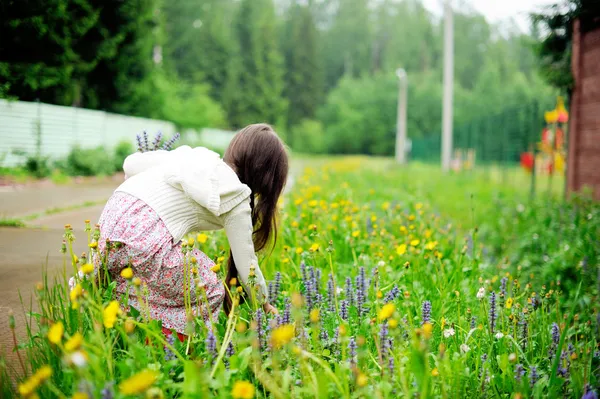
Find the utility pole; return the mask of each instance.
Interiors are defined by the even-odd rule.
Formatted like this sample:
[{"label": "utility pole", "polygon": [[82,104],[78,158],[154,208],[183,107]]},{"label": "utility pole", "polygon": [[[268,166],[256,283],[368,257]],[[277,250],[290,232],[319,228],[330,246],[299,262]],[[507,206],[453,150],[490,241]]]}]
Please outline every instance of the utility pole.
[{"label": "utility pole", "polygon": [[404,69],[400,68],[396,70],[396,74],[399,80],[398,106],[397,111],[397,122],[396,143],[395,154],[396,162],[400,164],[406,163],[406,125],[407,103],[407,75]]},{"label": "utility pole", "polygon": [[453,73],[454,65],[453,32],[453,13],[451,5],[451,0],[446,0],[444,10],[444,59],[443,82],[444,89],[443,96],[443,111],[441,148],[442,170],[447,172],[450,168],[452,149],[453,145],[452,141],[453,117]]}]

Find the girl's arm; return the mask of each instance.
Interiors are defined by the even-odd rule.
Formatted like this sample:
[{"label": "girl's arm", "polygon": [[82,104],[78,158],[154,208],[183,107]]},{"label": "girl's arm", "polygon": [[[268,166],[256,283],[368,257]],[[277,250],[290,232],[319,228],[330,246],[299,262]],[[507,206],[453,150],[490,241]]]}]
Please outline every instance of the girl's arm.
[{"label": "girl's arm", "polygon": [[124,173],[128,178],[173,159],[182,159],[182,157],[189,155],[192,148],[188,146],[182,146],[171,151],[163,150],[159,150],[144,152],[137,152],[128,156],[125,160],[123,166]]},{"label": "girl's arm", "polygon": [[261,304],[268,300],[267,289],[264,277],[258,263],[252,238],[253,229],[249,199],[247,199],[235,207],[230,211],[224,215],[224,227],[228,239],[240,280],[245,287],[247,292],[249,292],[248,285],[249,275],[251,266],[254,266],[254,270],[256,278],[256,285],[258,286],[257,299]]}]

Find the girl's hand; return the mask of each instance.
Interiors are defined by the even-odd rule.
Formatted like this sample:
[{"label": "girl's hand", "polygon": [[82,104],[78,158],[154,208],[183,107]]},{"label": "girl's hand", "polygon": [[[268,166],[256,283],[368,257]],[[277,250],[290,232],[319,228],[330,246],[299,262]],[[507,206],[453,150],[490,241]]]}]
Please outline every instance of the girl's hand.
[{"label": "girl's hand", "polygon": [[263,309],[267,314],[272,313],[270,314],[278,315],[278,310],[270,304],[269,303],[265,303],[264,305],[263,303]]}]

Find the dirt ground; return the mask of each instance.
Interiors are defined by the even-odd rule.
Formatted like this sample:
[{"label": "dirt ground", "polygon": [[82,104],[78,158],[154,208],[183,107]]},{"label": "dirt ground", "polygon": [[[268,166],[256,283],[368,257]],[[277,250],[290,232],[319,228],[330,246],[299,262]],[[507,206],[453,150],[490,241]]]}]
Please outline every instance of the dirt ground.
[{"label": "dirt ground", "polygon": [[[43,185],[27,187],[2,187],[0,191],[0,215],[5,218],[21,218],[34,214],[42,215],[26,222],[28,226],[36,226],[23,228],[0,227],[0,353],[5,352],[10,363],[15,360],[12,338],[8,322],[8,315],[11,310],[15,314],[17,338],[23,338],[25,334],[25,312],[31,309],[33,292],[36,282],[41,281],[43,268],[47,269],[50,278],[63,271],[63,256],[60,252],[64,227],[67,223],[73,226],[76,238],[74,245],[76,254],[86,250],[86,241],[83,222],[88,219],[95,223],[101,214],[104,205],[85,206],[86,203],[102,203],[107,200],[118,185],[113,179],[99,182],[88,182],[63,186]],[[74,208],[70,210],[57,212],[57,208]],[[55,209],[51,214],[44,215],[45,211]]]}]

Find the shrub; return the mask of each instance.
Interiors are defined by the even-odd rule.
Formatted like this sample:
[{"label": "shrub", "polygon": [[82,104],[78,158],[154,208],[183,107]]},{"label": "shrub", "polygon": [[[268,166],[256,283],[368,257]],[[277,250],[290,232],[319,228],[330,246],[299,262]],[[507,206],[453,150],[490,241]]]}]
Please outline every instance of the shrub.
[{"label": "shrub", "polygon": [[122,141],[115,147],[114,166],[116,171],[123,172],[123,164],[126,157],[136,151],[133,145],[130,141]]},{"label": "shrub", "polygon": [[326,152],[327,149],[326,144],[326,139],[322,124],[318,121],[305,119],[299,125],[295,126],[291,129],[291,134],[288,141],[295,151],[307,153],[315,153],[317,154]]},{"label": "shrub", "polygon": [[115,171],[115,162],[111,153],[107,151],[104,147],[101,146],[93,149],[83,149],[79,147],[74,147],[69,154],[64,165],[66,173],[72,176],[85,176],[112,175]]}]

